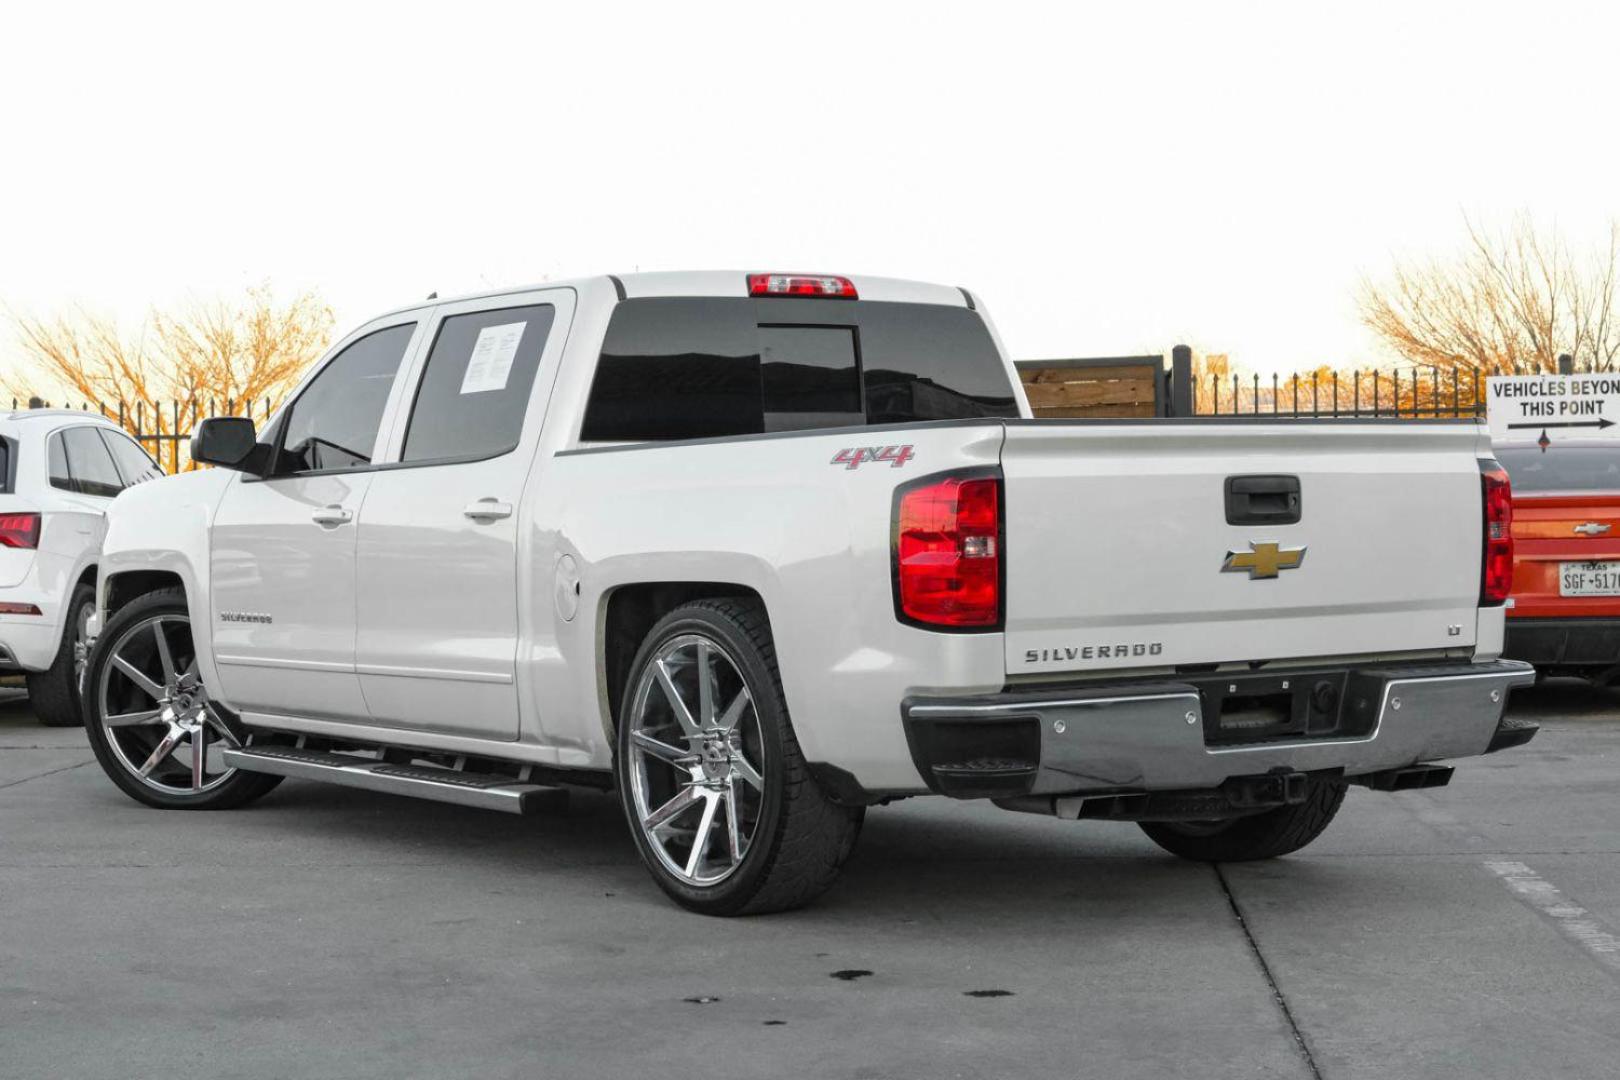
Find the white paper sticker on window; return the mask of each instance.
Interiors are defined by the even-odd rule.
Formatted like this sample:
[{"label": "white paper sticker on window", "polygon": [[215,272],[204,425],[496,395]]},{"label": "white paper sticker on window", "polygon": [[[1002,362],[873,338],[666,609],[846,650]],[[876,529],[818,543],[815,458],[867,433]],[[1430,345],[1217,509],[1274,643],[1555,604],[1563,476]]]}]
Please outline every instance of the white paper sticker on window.
[{"label": "white paper sticker on window", "polygon": [[481,328],[474,346],[459,393],[463,395],[504,389],[526,325],[524,321]]}]

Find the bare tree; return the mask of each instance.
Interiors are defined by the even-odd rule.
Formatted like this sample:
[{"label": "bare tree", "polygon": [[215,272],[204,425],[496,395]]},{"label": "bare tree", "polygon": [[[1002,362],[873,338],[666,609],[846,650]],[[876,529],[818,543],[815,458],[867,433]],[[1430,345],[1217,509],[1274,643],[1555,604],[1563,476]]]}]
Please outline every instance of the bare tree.
[{"label": "bare tree", "polygon": [[[262,285],[234,301],[198,302],[171,312],[153,311],[133,335],[126,334],[113,319],[80,310],[47,318],[15,314],[14,319],[20,349],[47,384],[87,403],[123,403],[129,424],[139,412],[146,434],[169,435],[211,409],[241,411],[246,404],[281,397],[325,348],[333,328],[333,312],[315,293],[303,293],[282,304]],[[34,393],[36,387],[10,386],[15,394]],[[170,405],[166,415],[159,403]]]},{"label": "bare tree", "polygon": [[1620,359],[1620,322],[1614,301],[1620,254],[1620,222],[1611,223],[1606,245],[1589,253],[1574,254],[1557,230],[1539,230],[1529,216],[1521,214],[1506,228],[1495,234],[1468,220],[1468,246],[1454,259],[1398,264],[1386,281],[1362,281],[1357,297],[1361,321],[1395,353],[1414,364],[1478,369],[1488,373],[1555,371],[1559,354],[1570,353],[1581,370],[1611,371]]}]

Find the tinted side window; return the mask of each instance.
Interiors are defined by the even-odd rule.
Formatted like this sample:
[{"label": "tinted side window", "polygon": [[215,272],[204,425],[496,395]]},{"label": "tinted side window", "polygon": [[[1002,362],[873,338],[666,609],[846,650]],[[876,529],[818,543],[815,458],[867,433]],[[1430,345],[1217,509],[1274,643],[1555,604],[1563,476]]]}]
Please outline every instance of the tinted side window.
[{"label": "tinted side window", "polygon": [[325,469],[351,468],[369,464],[388,396],[416,324],[406,324],[374,332],[350,344],[324,367],[290,408],[281,426],[281,443],[272,474],[281,475]]},{"label": "tinted side window", "polygon": [[68,470],[73,482],[72,489],[82,494],[103,497],[113,497],[122,490],[123,484],[110,454],[96,429],[92,427],[74,427],[60,433],[65,448]]},{"label": "tinted side window", "polygon": [[0,493],[9,492],[11,484],[11,466],[12,454],[10,441],[0,436]]},{"label": "tinted side window", "polygon": [[163,471],[141,446],[132,439],[120,432],[108,429],[97,429],[112,455],[126,487],[164,476]]},{"label": "tinted side window", "polygon": [[518,445],[539,363],[556,311],[550,304],[463,314],[444,319],[428,358],[407,429],[401,460],[409,462],[494,457],[511,451]]},{"label": "tinted side window", "polygon": [[48,461],[49,483],[53,487],[65,490],[74,490],[61,433],[51,435],[48,444]]}]

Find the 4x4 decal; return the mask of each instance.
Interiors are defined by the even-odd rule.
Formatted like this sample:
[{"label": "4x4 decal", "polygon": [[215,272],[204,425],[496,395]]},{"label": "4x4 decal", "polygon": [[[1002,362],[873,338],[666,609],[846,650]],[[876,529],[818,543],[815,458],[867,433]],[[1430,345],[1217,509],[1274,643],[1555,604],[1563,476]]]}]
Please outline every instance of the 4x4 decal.
[{"label": "4x4 decal", "polygon": [[830,464],[843,465],[850,470],[856,469],[860,464],[867,462],[886,462],[892,467],[902,467],[915,456],[913,444],[895,446],[846,448],[841,450],[835,455]]}]

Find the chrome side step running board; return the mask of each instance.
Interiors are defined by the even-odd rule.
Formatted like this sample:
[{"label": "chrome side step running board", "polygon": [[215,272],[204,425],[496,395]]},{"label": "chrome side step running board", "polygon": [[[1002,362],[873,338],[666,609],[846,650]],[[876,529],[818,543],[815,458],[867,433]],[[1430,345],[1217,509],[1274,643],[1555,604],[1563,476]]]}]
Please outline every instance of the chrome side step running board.
[{"label": "chrome side step running board", "polygon": [[529,781],[522,776],[508,776],[421,765],[392,763],[369,757],[284,746],[266,745],[227,749],[222,752],[225,765],[249,771],[326,782],[365,789],[518,814],[533,813],[543,809],[557,809],[567,798],[566,790]]}]

